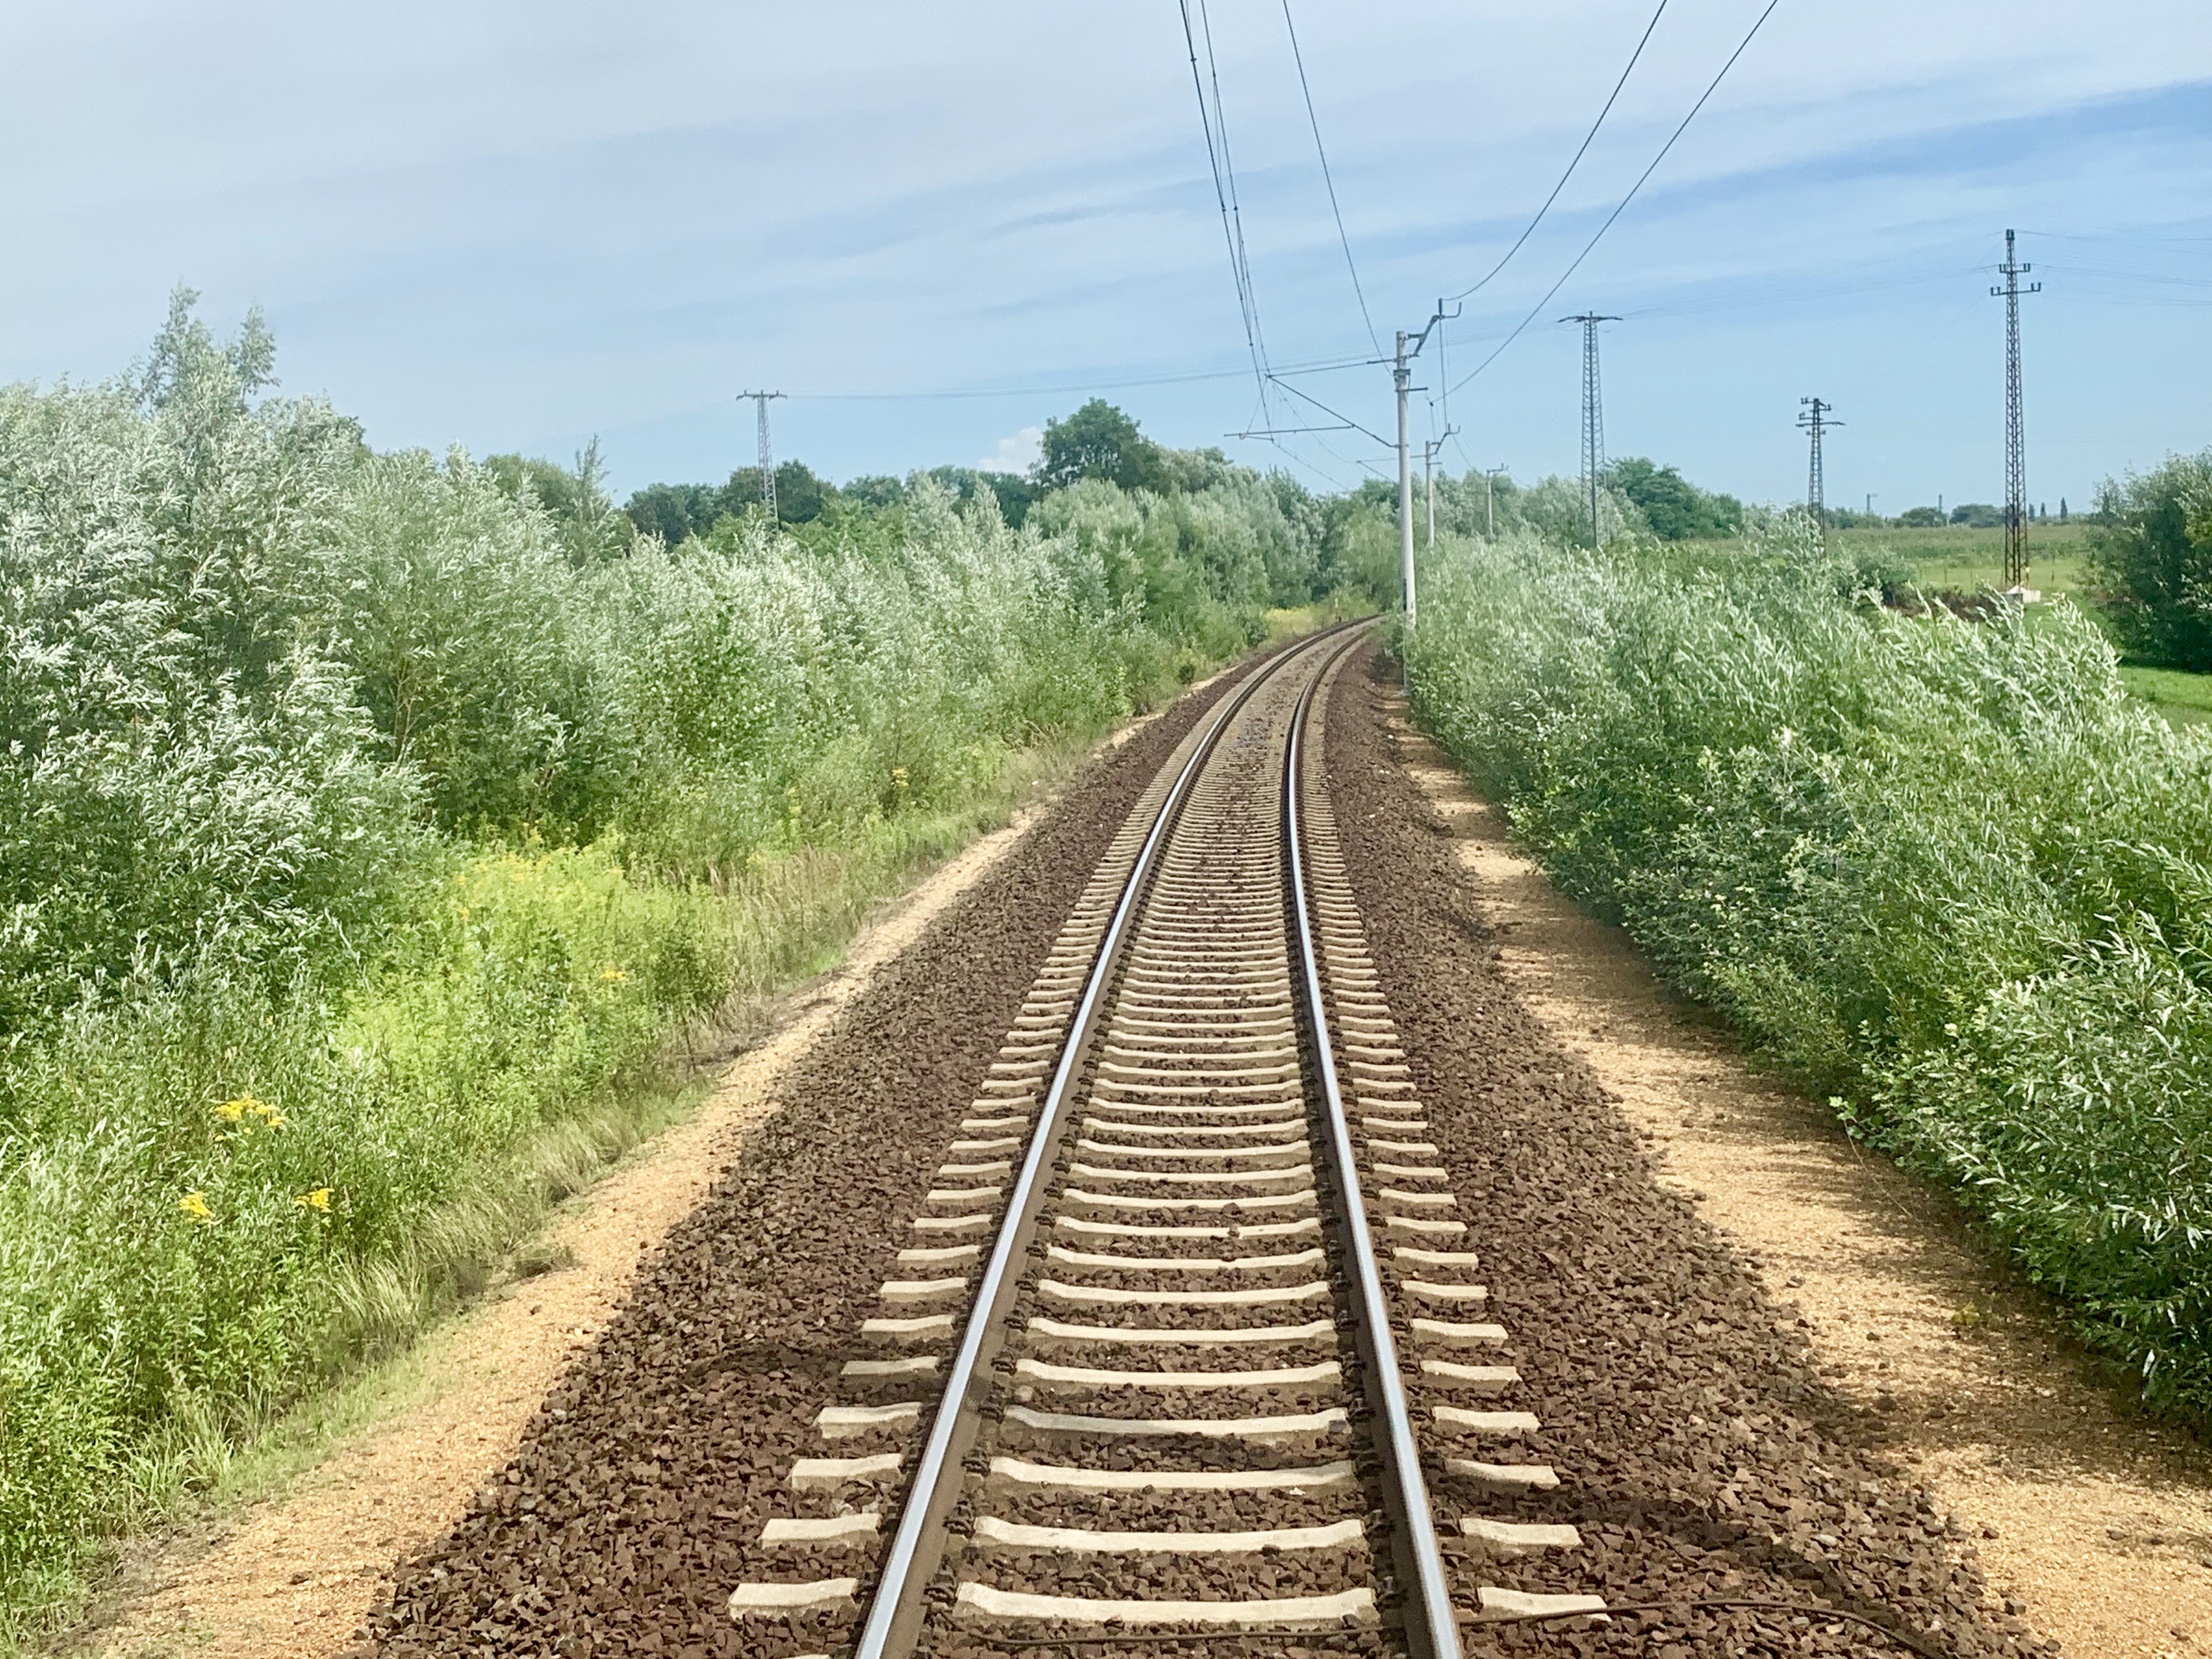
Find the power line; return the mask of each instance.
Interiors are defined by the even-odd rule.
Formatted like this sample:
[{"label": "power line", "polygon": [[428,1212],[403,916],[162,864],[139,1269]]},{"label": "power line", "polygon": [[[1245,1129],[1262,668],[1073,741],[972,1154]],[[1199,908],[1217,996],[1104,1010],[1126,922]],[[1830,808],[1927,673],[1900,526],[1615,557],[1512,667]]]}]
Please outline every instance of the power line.
[{"label": "power line", "polygon": [[1850,297],[1863,294],[1954,283],[1959,277],[1990,269],[1978,264],[1954,265],[1913,275],[1825,281],[1764,276],[1733,281],[1723,279],[1705,282],[1686,291],[1698,295],[1632,307],[1631,319],[1687,316],[1717,311],[1738,312],[1753,307]]},{"label": "power line", "polygon": [[[2212,240],[2212,237],[2197,236],[2156,236],[2143,232],[2063,233],[2045,229],[2026,228],[2020,233],[2050,240],[2142,246],[2148,245],[2184,246],[2200,245]],[[2185,224],[2203,223],[2202,218],[2177,222]]]},{"label": "power line", "polygon": [[2144,271],[2122,270],[2107,267],[2046,264],[2046,270],[2099,278],[2137,282],[2157,285],[2191,288],[2212,288],[2212,279]]},{"label": "power line", "polygon": [[866,392],[799,392],[787,394],[790,398],[814,401],[925,401],[1010,398],[1037,395],[1068,394],[1245,378],[1250,370],[1243,368],[1038,386],[1013,386],[963,389]]},{"label": "power line", "polygon": [[1387,354],[1372,357],[1328,360],[1309,364],[1285,368],[1278,366],[1271,369],[1271,376],[1278,380],[1294,375],[1336,372],[1350,368],[1371,367],[1389,362],[1394,360]]},{"label": "power line", "polygon": [[[1254,374],[1264,412],[1267,380],[1266,359],[1241,239],[1241,217],[1233,209],[1233,173],[1228,167],[1225,130],[1217,142],[1218,77],[1215,77],[1217,106],[1210,111],[1198,58],[1197,38],[1192,24],[1189,0],[1178,0],[1207,151]],[[1206,27],[1208,61],[1213,61],[1209,24]]]},{"label": "power line", "polygon": [[[1124,374],[1121,378],[1052,384],[893,391],[804,391],[785,394],[791,398],[816,401],[922,401],[1000,398],[1115,390],[1243,378],[1249,369],[1184,372],[1154,375]],[[1270,368],[1269,379],[1279,381],[1284,376],[1321,373],[1372,364],[1371,359],[1345,359]]]},{"label": "power line", "polygon": [[1456,391],[1488,368],[1536,318],[1575,272],[1632,201],[1746,50],[1782,1],[1771,0],[1730,57],[1642,174],[1571,264],[1510,334],[1475,368],[1449,388]]},{"label": "power line", "polygon": [[1607,118],[1668,3],[1668,0],[1661,0],[1613,89],[1572,159],[1541,207],[1515,243],[1492,269],[1473,285],[1449,297],[1457,301],[1473,295],[1499,274],[1534,232],[1568,183]]},{"label": "power line", "polygon": [[1380,354],[1379,339],[1370,315],[1341,215],[1291,11],[1290,0],[1282,0],[1283,13],[1322,173],[1358,303],[1373,349]]}]

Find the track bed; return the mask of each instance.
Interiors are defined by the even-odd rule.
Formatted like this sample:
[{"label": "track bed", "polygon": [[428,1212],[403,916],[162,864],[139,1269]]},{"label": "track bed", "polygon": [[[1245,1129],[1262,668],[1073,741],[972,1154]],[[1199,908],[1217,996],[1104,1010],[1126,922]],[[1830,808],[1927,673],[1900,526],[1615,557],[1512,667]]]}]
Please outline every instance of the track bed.
[{"label": "track bed", "polygon": [[1460,875],[1382,742],[1364,647],[1346,659],[1333,641],[1299,648],[1131,746],[1042,826],[1012,865],[932,933],[800,1079],[778,1121],[668,1247],[623,1318],[548,1403],[516,1463],[443,1546],[407,1566],[372,1645],[397,1653],[690,1654],[1399,1651],[1900,1652],[1864,1618],[1940,1653],[2002,1653],[2027,1640],[1988,1615],[1959,1543],[1860,1446],[1744,1265],[1654,1184],[1623,1123],[1510,999],[1461,915]]}]

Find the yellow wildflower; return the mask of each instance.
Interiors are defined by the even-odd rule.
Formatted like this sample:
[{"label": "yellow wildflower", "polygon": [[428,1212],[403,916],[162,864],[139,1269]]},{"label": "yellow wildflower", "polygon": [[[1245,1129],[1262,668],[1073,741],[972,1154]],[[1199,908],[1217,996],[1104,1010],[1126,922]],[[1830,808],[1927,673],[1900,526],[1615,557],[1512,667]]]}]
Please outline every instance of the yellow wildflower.
[{"label": "yellow wildflower", "polygon": [[179,1209],[197,1222],[205,1223],[213,1221],[213,1212],[201,1192],[196,1190],[186,1193],[179,1201]]},{"label": "yellow wildflower", "polygon": [[627,981],[629,976],[626,971],[610,964],[602,969],[599,976],[602,981],[620,982]]},{"label": "yellow wildflower", "polygon": [[241,1123],[249,1116],[258,1119],[262,1126],[271,1129],[283,1127],[287,1121],[279,1109],[247,1094],[220,1103],[213,1108],[214,1115],[225,1122]]},{"label": "yellow wildflower", "polygon": [[295,1196],[294,1202],[298,1206],[310,1208],[327,1214],[331,1209],[331,1189],[326,1186]]}]

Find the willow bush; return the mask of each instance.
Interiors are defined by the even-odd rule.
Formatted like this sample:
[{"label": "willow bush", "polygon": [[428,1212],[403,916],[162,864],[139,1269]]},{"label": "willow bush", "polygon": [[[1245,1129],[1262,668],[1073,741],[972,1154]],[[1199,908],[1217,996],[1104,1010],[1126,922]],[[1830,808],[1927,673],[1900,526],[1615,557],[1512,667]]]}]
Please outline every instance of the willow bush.
[{"label": "willow bush", "polygon": [[1951,1186],[2038,1283],[2063,1296],[2093,1341],[2138,1370],[2151,1396],[2200,1419],[2212,1415],[2212,738],[2166,722],[2124,695],[2112,649],[2089,620],[2063,601],[2032,625],[2016,611],[1981,622],[1884,610],[1857,570],[1831,562],[1801,516],[1770,524],[1740,555],[1620,541],[1597,553],[1522,539],[1458,544],[1432,562],[1408,659],[1418,716],[1508,817],[1565,890],[1627,927],[1673,981],[1729,1017],[1770,1060],[1834,1102],[1850,1128]]},{"label": "willow bush", "polygon": [[256,321],[219,343],[182,295],[145,363],[112,383],[0,389],[0,1646],[73,1594],[91,1544],[165,1509],[307,1389],[408,1334],[474,1281],[539,1211],[665,1109],[671,1034],[733,990],[764,991],[823,962],[876,901],[1097,735],[1264,635],[1273,570],[1304,574],[1289,604],[1312,600],[1318,556],[1256,475],[1217,466],[1176,500],[1088,483],[1010,530],[988,489],[964,501],[926,477],[805,534],[739,515],[672,549],[602,511],[581,538],[540,501],[530,474],[416,451],[380,455],[325,402],[272,396],[273,346]]},{"label": "willow bush", "polygon": [[2212,672],[2212,449],[2197,454],[2170,456],[2154,470],[2104,483],[2088,536],[2087,573],[2089,594],[2124,649],[2139,662],[2196,672]]}]

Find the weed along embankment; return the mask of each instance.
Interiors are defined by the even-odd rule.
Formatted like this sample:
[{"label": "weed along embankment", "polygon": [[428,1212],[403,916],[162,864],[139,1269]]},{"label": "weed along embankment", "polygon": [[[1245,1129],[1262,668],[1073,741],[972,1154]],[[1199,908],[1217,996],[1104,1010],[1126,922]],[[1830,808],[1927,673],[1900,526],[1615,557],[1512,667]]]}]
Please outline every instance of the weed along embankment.
[{"label": "weed along embankment", "polygon": [[696,1097],[680,1060],[724,1013],[823,966],[873,905],[1068,766],[1098,736],[1267,637],[1270,607],[1370,606],[1389,537],[1365,508],[1324,511],[1285,481],[1150,444],[1115,410],[1130,486],[1078,471],[1025,489],[1018,528],[978,477],[878,479],[794,526],[742,505],[668,538],[612,509],[586,456],[576,471],[369,449],[358,425],[320,401],[265,396],[274,349],[257,324],[220,343],[181,297],[145,362],[115,382],[0,389],[0,1649],[27,1638],[72,1603],[103,1539],[176,1513],[295,1401],[410,1336],[473,1288],[545,1209]]},{"label": "weed along embankment", "polygon": [[1766,1061],[1833,1104],[1852,1130],[1951,1188],[2033,1280],[2058,1295],[2089,1341],[2135,1370],[2153,1401],[2201,1423],[2212,1410],[2212,740],[2130,701],[2105,636],[2064,601],[2029,623],[2002,609],[1985,622],[1891,613],[1795,518],[1735,551],[1620,543],[1599,554],[1518,541],[1457,545],[1433,561],[1409,658],[1414,710],[1569,894],[1628,928],[1665,975],[1733,1021]]}]

